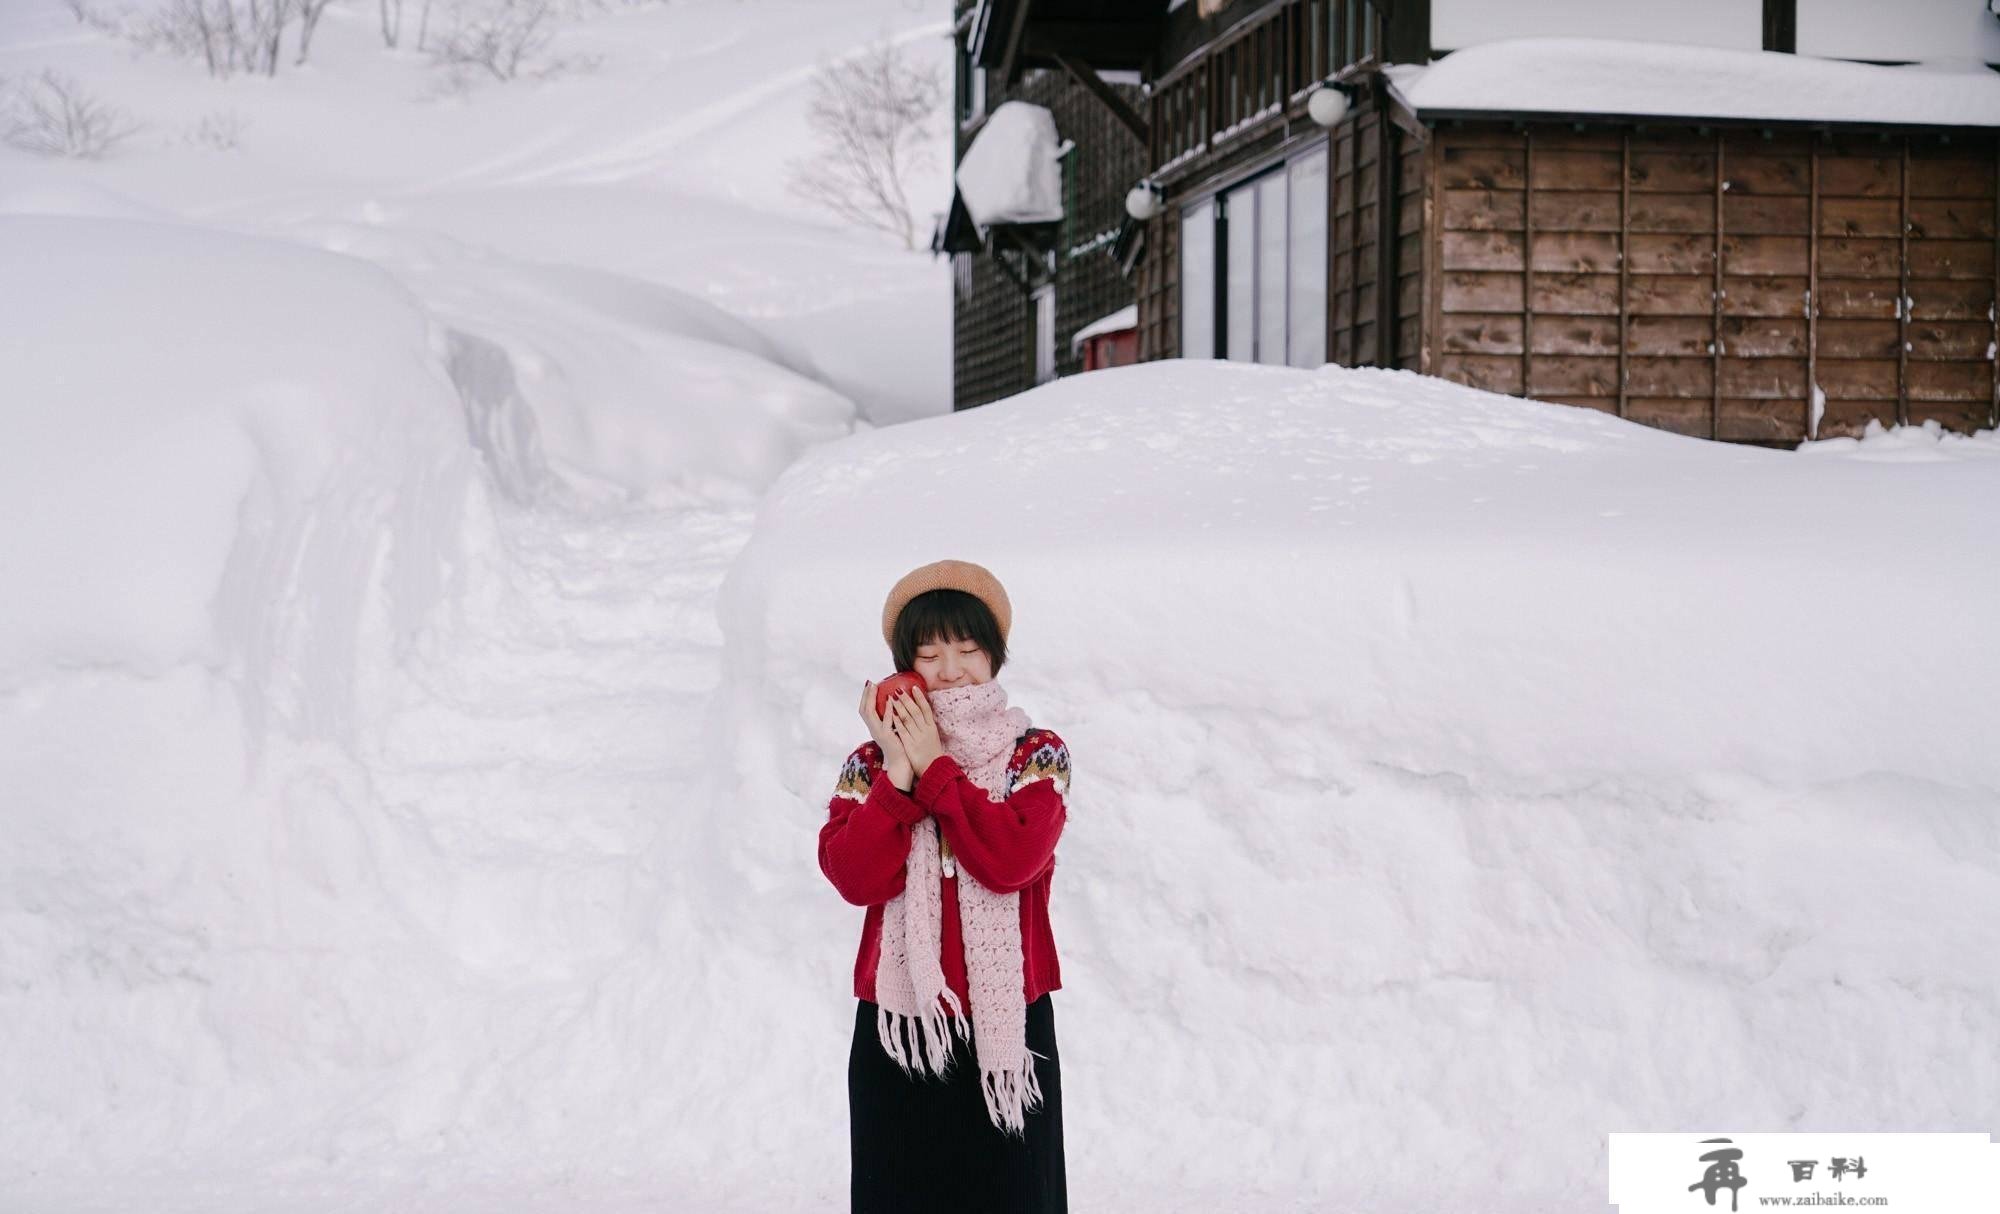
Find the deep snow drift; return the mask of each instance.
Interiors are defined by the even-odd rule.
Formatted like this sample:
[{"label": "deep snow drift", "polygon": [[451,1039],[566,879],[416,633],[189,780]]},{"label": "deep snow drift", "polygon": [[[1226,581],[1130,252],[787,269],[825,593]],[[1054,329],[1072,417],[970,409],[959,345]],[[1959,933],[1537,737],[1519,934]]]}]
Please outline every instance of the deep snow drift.
[{"label": "deep snow drift", "polygon": [[[757,508],[616,505],[553,476],[520,406],[489,419],[463,391],[450,334],[379,269],[314,250],[129,220],[15,220],[0,225],[47,277],[8,317],[8,366],[41,409],[9,411],[10,559],[47,568],[10,602],[0,779],[16,796],[0,884],[1,1188],[40,1210],[554,1209],[804,1211],[836,1204],[843,1184],[848,975],[859,917],[816,872],[812,845],[840,757],[859,739],[855,685],[885,672],[878,603],[897,573],[946,551],[990,564],[1017,604],[1007,685],[1034,718],[1064,731],[1078,765],[1056,912],[1072,1187],[1079,1208],[1147,1210],[1390,1208],[1457,1199],[1523,1212],[1601,1200],[1606,1131],[1728,1125],[1917,1130],[1991,1124],[2000,1002],[1987,972],[2000,902],[2000,764],[1981,736],[2000,649],[1949,633],[2000,592],[1984,523],[2000,504],[2000,442],[1913,429],[1786,452],[1729,447],[1396,372],[1167,362],[1085,375],[973,411],[823,443],[787,470]],[[272,329],[288,300],[330,320],[346,359]],[[87,364],[113,320],[123,357]],[[197,259],[216,297],[186,287]]]},{"label": "deep snow drift", "polygon": [[1177,1209],[1579,1209],[1604,1203],[1606,1132],[1727,1127],[1977,1131],[2000,1114],[2000,987],[1984,960],[2000,948],[2000,754],[1988,735],[2000,654],[1975,622],[2000,591],[1990,522],[2000,510],[2000,441],[1917,430],[1792,453],[1707,443],[1579,410],[1487,394],[1402,372],[1162,362],[1083,375],[966,414],[849,438],[814,450],[775,485],[723,590],[727,665],[716,747],[733,746],[741,786],[712,838],[703,899],[719,922],[770,915],[741,936],[828,992],[798,1066],[816,1068],[813,1108],[831,1120],[842,1106],[837,1041],[859,918],[814,871],[813,838],[841,756],[866,736],[853,708],[861,681],[889,671],[877,624],[882,593],[907,567],[948,554],[986,563],[1007,584],[1016,615],[1003,679],[1014,701],[1069,741],[1076,769],[1053,909],[1067,987],[1058,993],[1069,1148],[1088,1208]]},{"label": "deep snow drift", "polygon": [[[192,219],[317,242],[388,263],[402,277],[433,263],[488,258],[495,274],[526,264],[602,271],[650,292],[721,309],[758,333],[748,352],[792,373],[828,384],[875,425],[948,410],[950,382],[949,264],[844,226],[833,213],[785,189],[789,166],[812,150],[804,118],[814,69],[877,38],[895,41],[940,73],[950,69],[944,16],[901,0],[683,0],[640,6],[612,5],[594,19],[559,24],[547,55],[576,65],[549,78],[449,92],[421,52],[382,48],[374,4],[335,3],[325,13],[307,66],[213,81],[196,62],[139,51],[79,25],[59,0],[13,0],[0,7],[0,77],[22,81],[49,67],[74,77],[93,99],[145,123],[145,130],[100,162],[51,162],[0,144],[0,211],[140,215]],[[941,112],[910,171],[914,203],[940,211],[951,199],[949,116]],[[224,151],[191,141],[189,132],[216,118],[239,126],[238,146]],[[633,335],[630,311],[598,334],[593,364],[620,355],[616,335]],[[754,407],[768,395],[740,369],[718,366]],[[654,350],[631,378],[671,385]],[[498,299],[497,327],[521,326],[520,300]],[[462,279],[464,305],[476,306],[495,292]],[[112,10],[129,0],[92,0]]]}]

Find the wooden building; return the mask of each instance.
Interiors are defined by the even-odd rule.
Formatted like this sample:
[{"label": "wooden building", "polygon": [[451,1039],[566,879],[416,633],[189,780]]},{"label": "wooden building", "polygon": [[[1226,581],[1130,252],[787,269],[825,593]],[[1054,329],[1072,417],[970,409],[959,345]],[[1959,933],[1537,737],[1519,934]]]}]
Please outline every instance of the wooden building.
[{"label": "wooden building", "polygon": [[1148,153],[1138,115],[1146,105],[1135,62],[1116,67],[1117,55],[1099,50],[1094,68],[1044,55],[1006,68],[976,66],[968,44],[982,9],[972,0],[957,0],[958,49],[955,112],[955,157],[961,158],[992,111],[1008,99],[1047,106],[1066,141],[1059,160],[1065,213],[1060,223],[1000,227],[984,234],[976,232],[959,197],[934,237],[933,249],[951,255],[954,263],[954,408],[966,408],[1017,393],[1055,376],[1083,371],[1083,352],[1070,341],[1078,331],[1135,302],[1130,262],[1121,263],[1111,249],[1126,221],[1124,190],[1147,172]]},{"label": "wooden building", "polygon": [[[1066,137],[1066,242],[1001,231],[939,233],[961,262],[955,329],[958,408],[984,402],[1080,367],[1030,352],[1136,301],[1138,356],[1395,366],[1546,401],[1599,409],[1687,435],[1777,445],[1858,432],[1870,418],[1970,430],[1999,424],[2000,79],[1982,61],[2000,57],[2000,23],[1982,8],[1929,0],[1865,11],[1830,0],[1696,0],[1664,14],[1638,0],[1604,0],[1591,11],[1621,24],[1581,32],[1625,35],[1595,47],[1545,42],[1578,26],[1574,7],[1554,26],[1527,0],[982,0],[959,5],[960,91],[1046,103]],[[1979,53],[1961,74],[1862,65],[1966,53]],[[1052,273],[1025,287],[999,265],[1053,246]],[[1698,87],[1678,80],[1693,41],[1708,42]],[[1731,92],[1730,71],[1776,96],[1746,100]],[[1126,195],[1150,182],[1128,214]]]}]

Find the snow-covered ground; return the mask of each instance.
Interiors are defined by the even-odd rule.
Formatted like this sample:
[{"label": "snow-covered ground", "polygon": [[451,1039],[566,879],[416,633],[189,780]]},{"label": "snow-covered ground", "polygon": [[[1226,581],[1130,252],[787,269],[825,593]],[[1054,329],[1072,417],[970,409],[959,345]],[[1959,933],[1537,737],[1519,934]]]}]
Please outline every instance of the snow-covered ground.
[{"label": "snow-covered ground", "polygon": [[1054,913],[1067,986],[1058,994],[1072,1206],[1129,1212],[1599,1208],[1610,1130],[1981,1130],[2000,1122],[2000,749],[1993,746],[2000,440],[1912,429],[1781,452],[1716,444],[1395,372],[1164,363],[1099,372],[948,416],[948,273],[783,199],[772,165],[798,151],[801,73],[883,29],[945,54],[935,7],[896,0],[676,0],[572,25],[565,45],[607,55],[597,72],[433,98],[420,60],[375,49],[365,8],[333,9],[309,69],[222,84],[79,31],[54,0],[0,8],[0,73],[61,66],[169,129],[225,104],[254,115],[236,153],[147,141],[94,166],[0,154],[0,744],[0,1211],[801,1212],[845,1207],[849,975],[860,918],[817,873],[812,846],[841,757],[861,739],[855,685],[888,671],[876,624],[883,592],[909,566],[950,554],[988,563],[1014,599],[1010,695],[1069,742],[1077,767]]}]

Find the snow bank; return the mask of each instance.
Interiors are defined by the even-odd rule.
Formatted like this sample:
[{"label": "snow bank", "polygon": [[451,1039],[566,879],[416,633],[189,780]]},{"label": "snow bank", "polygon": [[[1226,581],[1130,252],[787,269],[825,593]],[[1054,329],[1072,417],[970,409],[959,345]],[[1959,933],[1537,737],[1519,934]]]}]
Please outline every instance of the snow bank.
[{"label": "snow bank", "polygon": [[496,361],[478,366],[480,398],[513,403],[532,414],[538,442],[549,463],[571,480],[609,483],[635,499],[692,490],[705,496],[751,499],[806,448],[853,431],[858,420],[855,403],[816,378],[815,369],[750,322],[659,281],[586,265],[528,260],[473,246],[437,231],[380,224],[311,222],[288,225],[287,234],[384,265],[421,297],[428,308],[455,331],[476,337]]},{"label": "snow bank", "polygon": [[50,216],[1,216],[0,393],[0,566],[10,573],[0,604],[0,788],[6,789],[0,881],[0,1190],[19,1195],[30,1174],[68,1179],[69,1194],[130,1175],[133,1159],[195,1158],[222,1141],[250,1153],[272,1125],[343,1064],[362,1070],[409,1025],[400,1012],[370,1020],[357,996],[392,989],[380,929],[395,917],[381,897],[342,903],[335,893],[386,859],[310,780],[282,797],[277,748],[347,752],[367,733],[364,690],[386,655],[416,643],[434,611],[454,597],[480,495],[461,402],[443,366],[448,336],[386,273],[357,259],[183,224]]},{"label": "snow bank", "polygon": [[0,217],[0,263],[10,267],[9,290],[0,293],[0,364],[5,366],[6,443],[0,443],[0,562],[17,573],[0,604],[0,685],[18,689],[63,670],[91,667],[147,674],[192,661],[237,676],[258,706],[308,733],[331,727],[352,663],[363,598],[380,578],[398,623],[419,619],[440,594],[472,468],[459,401],[438,366],[447,335],[388,274],[357,260],[176,223],[21,215]]},{"label": "snow bank", "polygon": [[[656,308],[693,325],[678,301],[592,275],[513,278],[503,257],[479,275],[432,243],[440,300],[514,323],[495,340],[436,317],[377,263],[318,249],[178,223],[0,215],[0,260],[13,275],[0,298],[0,565],[12,574],[0,611],[0,1096],[0,1205],[46,1211],[416,1209],[432,1185],[453,1210],[479,1192],[501,1206],[579,1172],[639,1205],[664,1188],[696,1199],[756,1171],[710,1137],[764,1116],[761,1107],[717,1114],[739,1064],[712,1040],[713,1011],[742,992],[718,977],[716,996],[686,996],[695,974],[727,974],[745,954],[725,938],[706,948],[679,903],[704,759],[682,742],[713,679],[707,595],[748,520],[728,509],[651,513],[575,490],[546,460],[521,377],[566,375],[564,363],[526,358],[523,336],[624,361],[617,328]],[[690,370],[721,361],[707,341]]]},{"label": "snow bank", "polygon": [[[646,280],[744,320],[780,349],[786,369],[828,385],[876,425],[950,410],[949,265],[837,217],[821,201],[786,189],[791,166],[814,150],[806,115],[818,66],[880,37],[902,44],[914,65],[948,72],[951,43],[939,16],[893,0],[677,0],[672,5],[561,5],[573,14],[552,21],[549,53],[575,59],[575,71],[440,94],[441,72],[407,50],[418,16],[411,8],[404,52],[386,51],[375,16],[334,4],[314,35],[311,63],[271,78],[212,80],[191,60],[148,54],[82,27],[59,0],[0,3],[0,77],[26,80],[48,66],[78,79],[94,97],[144,120],[147,129],[101,163],[78,165],[0,147],[0,209],[75,212],[123,205],[286,237],[341,223],[426,232],[521,261],[551,261]],[[949,196],[952,142],[950,107],[940,107],[907,165],[914,198]],[[226,152],[186,142],[186,133],[218,115],[241,121],[240,145]],[[881,357],[881,333],[896,333],[895,357]]]},{"label": "snow bank", "polygon": [[[1977,962],[2000,943],[2000,760],[1987,728],[2000,659],[1975,622],[2000,591],[1990,553],[2000,485],[1988,460],[1876,461],[1877,439],[1801,454],[1733,447],[1396,371],[1164,361],[1074,377],[980,409],[836,442],[809,454],[774,486],[720,599],[728,669],[710,742],[737,773],[700,899],[718,923],[764,908],[774,926],[743,929],[812,1003],[797,1124],[838,1125],[844,1097],[838,1057],[860,914],[824,885],[812,844],[842,755],[866,736],[854,710],[862,680],[890,670],[876,624],[882,593],[908,567],[949,554],[987,563],[1007,584],[1017,612],[1003,682],[1034,719],[1064,732],[1078,764],[1055,907],[1072,1191],[1083,1206],[1163,1210],[1470,1207],[1520,1211],[1602,1204],[1607,1131],[1722,1126],[1942,1130],[1989,1126],[2000,1107],[2000,993]],[[801,1169],[838,1167],[838,1140],[807,1146]]]},{"label": "snow bank", "polygon": [[1393,65],[1388,72],[1401,93],[1422,114],[1443,111],[1533,111],[1929,125],[2000,126],[2000,77],[1991,72],[1935,71],[1920,65],[1893,67],[1780,53],[1617,39],[1540,37],[1504,39],[1465,47],[1427,65]]},{"label": "snow bank", "polygon": [[[749,525],[743,504],[800,449],[859,423],[949,410],[949,269],[783,192],[817,62],[885,32],[946,64],[940,19],[891,0],[677,0],[560,23],[558,51],[606,54],[598,68],[440,97],[423,56],[384,50],[372,10],[330,6],[306,68],[228,81],[82,28],[58,0],[0,4],[0,76],[59,69],[147,126],[104,162],[49,161],[0,145],[0,495],[10,519],[0,535],[0,918],[0,1208],[241,1214],[347,1209],[658,1209],[662,1194],[707,1212],[826,1208],[831,1175],[773,1174],[795,1128],[737,1090],[779,1091],[816,1042],[764,1054],[765,1042],[718,1033],[738,1004],[788,998],[763,954],[686,909],[709,823],[697,724],[715,677],[714,587]],[[227,152],[182,140],[202,120],[242,117],[242,144]],[[928,175],[948,189],[950,114],[939,111]]]},{"label": "snow bank", "polygon": [[1063,216],[1059,157],[1060,141],[1053,115],[1046,107],[1022,101],[1006,101],[992,111],[960,159],[955,176],[969,215],[982,230],[997,223],[1058,222]]},{"label": "snow bank", "polygon": [[2000,458],[2000,430],[1989,429],[1967,434],[1946,429],[1936,419],[1928,419],[1919,425],[1884,427],[1878,419],[1870,418],[1859,437],[1845,436],[1820,440],[1802,445],[1798,450],[1803,454],[1895,462],[1928,462],[1942,460]]}]

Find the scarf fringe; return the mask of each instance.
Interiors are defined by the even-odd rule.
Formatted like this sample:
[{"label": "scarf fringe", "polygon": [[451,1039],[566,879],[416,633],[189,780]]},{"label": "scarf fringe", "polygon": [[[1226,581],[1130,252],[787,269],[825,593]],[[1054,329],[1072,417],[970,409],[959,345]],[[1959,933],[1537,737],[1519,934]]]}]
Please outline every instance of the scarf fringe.
[{"label": "scarf fringe", "polygon": [[1026,1057],[1019,1068],[982,1072],[981,1085],[990,1120],[1004,1132],[1025,1140],[1026,1112],[1042,1106],[1043,1095],[1033,1059],[1046,1057],[1026,1048]]},{"label": "scarf fringe", "polygon": [[947,986],[921,1017],[914,1017],[892,1011],[886,1006],[878,1006],[878,1036],[885,1050],[907,1074],[943,1075],[952,1055],[951,1034],[955,1025],[961,1039],[969,1039],[969,1024],[956,993]]}]

